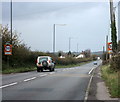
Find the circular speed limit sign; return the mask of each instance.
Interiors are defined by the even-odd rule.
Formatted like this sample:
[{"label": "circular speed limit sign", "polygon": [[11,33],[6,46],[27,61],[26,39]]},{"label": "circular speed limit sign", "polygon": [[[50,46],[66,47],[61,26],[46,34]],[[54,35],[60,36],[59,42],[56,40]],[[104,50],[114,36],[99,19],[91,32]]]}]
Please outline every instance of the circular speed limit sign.
[{"label": "circular speed limit sign", "polygon": [[4,54],[7,55],[12,55],[12,45],[8,44],[10,45],[4,45]]},{"label": "circular speed limit sign", "polygon": [[7,45],[5,48],[6,51],[10,51],[11,47],[10,49],[10,46]]},{"label": "circular speed limit sign", "polygon": [[108,50],[112,50],[112,43],[110,41],[108,44]]}]

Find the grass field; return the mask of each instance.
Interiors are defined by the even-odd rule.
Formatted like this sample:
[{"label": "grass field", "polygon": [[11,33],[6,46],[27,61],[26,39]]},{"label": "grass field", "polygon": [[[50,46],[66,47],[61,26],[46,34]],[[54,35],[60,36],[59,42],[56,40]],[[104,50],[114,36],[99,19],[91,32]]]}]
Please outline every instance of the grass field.
[{"label": "grass field", "polygon": [[102,77],[104,80],[109,90],[109,92],[112,98],[113,97],[120,97],[120,71],[116,72],[112,70],[108,67],[110,67],[110,65],[105,65],[101,67],[103,68],[101,70],[102,74]]}]

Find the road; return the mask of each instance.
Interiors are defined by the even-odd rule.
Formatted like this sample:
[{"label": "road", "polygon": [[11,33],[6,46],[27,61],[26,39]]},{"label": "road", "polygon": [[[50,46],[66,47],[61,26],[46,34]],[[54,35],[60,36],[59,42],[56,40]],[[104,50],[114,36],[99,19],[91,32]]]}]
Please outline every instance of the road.
[{"label": "road", "polygon": [[30,72],[13,74],[5,75],[2,76],[2,86],[0,86],[0,89],[2,89],[2,100],[84,100],[85,95],[86,91],[91,75],[89,72],[94,68],[96,68],[100,63],[101,65],[101,60],[99,60],[98,63],[98,65],[93,65],[93,62],[77,67],[69,68],[65,68],[55,69],[55,71],[53,72],[46,71],[44,72],[39,72],[39,73],[35,71]]}]

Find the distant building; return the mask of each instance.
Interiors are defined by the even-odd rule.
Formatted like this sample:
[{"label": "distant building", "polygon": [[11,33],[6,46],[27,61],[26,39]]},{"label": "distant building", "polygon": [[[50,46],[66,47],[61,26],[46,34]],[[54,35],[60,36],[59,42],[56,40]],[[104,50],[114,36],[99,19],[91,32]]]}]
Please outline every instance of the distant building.
[{"label": "distant building", "polygon": [[76,57],[76,59],[80,58],[84,58],[86,56],[82,53],[80,54]]},{"label": "distant building", "polygon": [[58,58],[65,58],[65,56],[61,56]]},{"label": "distant building", "polygon": [[119,0],[118,7],[118,41],[120,41],[120,2]]}]

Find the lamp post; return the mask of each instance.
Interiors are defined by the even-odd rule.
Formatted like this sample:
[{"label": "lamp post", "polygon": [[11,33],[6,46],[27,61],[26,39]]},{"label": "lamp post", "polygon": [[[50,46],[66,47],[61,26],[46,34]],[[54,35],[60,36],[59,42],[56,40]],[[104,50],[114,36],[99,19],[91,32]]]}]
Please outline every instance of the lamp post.
[{"label": "lamp post", "polygon": [[55,43],[56,37],[56,25],[63,26],[67,25],[65,24],[54,24],[53,27],[53,52],[55,55],[55,44],[56,42]]},{"label": "lamp post", "polygon": [[71,43],[71,37],[69,37],[69,51],[70,53]]},{"label": "lamp post", "polygon": [[77,54],[78,52],[78,48],[79,44],[77,42]]},{"label": "lamp post", "polygon": [[12,0],[11,1],[11,8],[10,10],[11,14],[11,18],[10,16],[11,20],[11,45],[12,43]]},{"label": "lamp post", "polygon": [[[76,38],[72,37],[69,37],[69,52],[71,52],[71,40]],[[78,50],[78,42],[77,44],[77,52]]]}]

